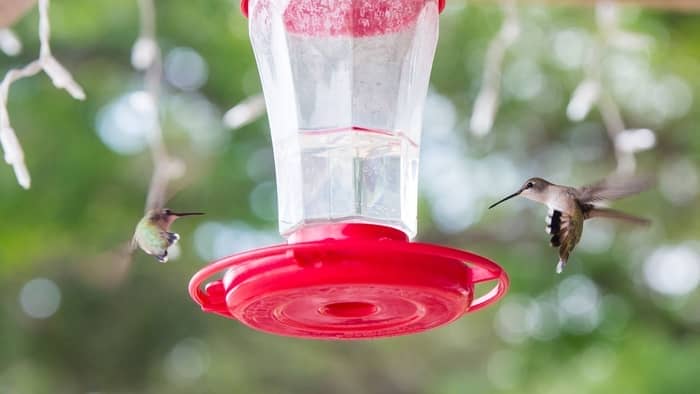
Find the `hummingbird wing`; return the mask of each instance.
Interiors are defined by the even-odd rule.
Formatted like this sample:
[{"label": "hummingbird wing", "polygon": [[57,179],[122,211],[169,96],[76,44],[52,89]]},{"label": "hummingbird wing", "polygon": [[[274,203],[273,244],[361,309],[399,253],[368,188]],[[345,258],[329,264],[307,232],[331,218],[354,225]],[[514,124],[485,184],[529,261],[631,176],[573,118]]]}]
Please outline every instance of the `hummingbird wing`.
[{"label": "hummingbird wing", "polygon": [[630,177],[626,178],[614,177],[609,177],[598,182],[579,188],[575,190],[575,197],[580,203],[584,204],[596,201],[611,200],[618,199],[639,193],[651,187],[654,183],[652,179],[647,177]]},{"label": "hummingbird wing", "polygon": [[134,236],[128,246],[128,249],[129,253],[133,253],[138,247],[138,243],[135,236]]},{"label": "hummingbird wing", "polygon": [[644,226],[652,223],[649,219],[625,213],[617,210],[606,208],[597,207],[590,204],[587,204],[584,208],[584,219],[597,218],[606,218],[618,220],[631,224]]}]

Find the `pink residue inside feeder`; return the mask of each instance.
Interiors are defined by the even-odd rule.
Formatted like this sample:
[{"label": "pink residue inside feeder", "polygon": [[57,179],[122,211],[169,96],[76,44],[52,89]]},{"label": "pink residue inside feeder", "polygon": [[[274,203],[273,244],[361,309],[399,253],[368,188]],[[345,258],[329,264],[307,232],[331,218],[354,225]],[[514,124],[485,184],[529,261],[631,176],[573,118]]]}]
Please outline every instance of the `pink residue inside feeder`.
[{"label": "pink residue inside feeder", "polygon": [[[291,0],[284,13],[284,22],[288,32],[307,35],[327,36],[346,35],[358,37],[385,34],[399,31],[405,26],[413,23],[425,5],[425,0]],[[257,10],[271,6],[270,0],[259,0],[256,5]],[[241,0],[241,8],[244,14],[248,15],[248,0]],[[445,0],[436,0],[440,12],[445,7]]]},{"label": "pink residue inside feeder", "polygon": [[290,2],[284,14],[284,22],[289,32],[300,34],[313,35],[334,36],[338,35],[365,36],[385,34],[400,31],[406,24],[412,24],[425,5],[425,0],[407,0],[403,1],[387,0],[338,0],[334,1],[314,0],[298,0]]}]

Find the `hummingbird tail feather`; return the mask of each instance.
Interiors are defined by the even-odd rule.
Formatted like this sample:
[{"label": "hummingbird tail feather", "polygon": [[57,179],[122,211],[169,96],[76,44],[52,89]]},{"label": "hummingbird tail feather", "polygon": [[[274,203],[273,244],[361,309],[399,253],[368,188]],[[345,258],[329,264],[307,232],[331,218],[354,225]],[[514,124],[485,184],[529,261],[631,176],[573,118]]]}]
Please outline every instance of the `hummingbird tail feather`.
[{"label": "hummingbird tail feather", "polygon": [[605,218],[619,220],[632,224],[639,225],[648,225],[652,222],[648,219],[644,218],[625,213],[617,210],[606,208],[594,207],[586,212],[586,219],[593,218]]},{"label": "hummingbird tail feather", "polygon": [[166,263],[168,260],[168,253],[166,249],[162,255],[156,256],[157,259],[159,263]]},{"label": "hummingbird tail feather", "polygon": [[168,242],[168,246],[171,246],[178,241],[179,241],[180,237],[179,234],[172,232],[168,232],[167,235]]},{"label": "hummingbird tail feather", "polygon": [[566,261],[559,259],[556,269],[556,273],[559,274],[561,274],[566,264]]}]

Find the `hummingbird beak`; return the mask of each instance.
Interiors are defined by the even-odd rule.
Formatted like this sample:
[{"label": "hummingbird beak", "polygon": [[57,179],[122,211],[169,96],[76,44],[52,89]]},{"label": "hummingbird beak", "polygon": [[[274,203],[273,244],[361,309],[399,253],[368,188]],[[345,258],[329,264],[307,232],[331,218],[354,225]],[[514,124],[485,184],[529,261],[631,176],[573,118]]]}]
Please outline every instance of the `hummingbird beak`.
[{"label": "hummingbird beak", "polygon": [[202,215],[205,213],[201,212],[187,212],[181,213],[171,212],[171,215],[178,217],[190,216],[197,215]]},{"label": "hummingbird beak", "polygon": [[489,206],[488,209],[490,209],[508,200],[521,194],[522,193],[522,189],[508,196]]}]

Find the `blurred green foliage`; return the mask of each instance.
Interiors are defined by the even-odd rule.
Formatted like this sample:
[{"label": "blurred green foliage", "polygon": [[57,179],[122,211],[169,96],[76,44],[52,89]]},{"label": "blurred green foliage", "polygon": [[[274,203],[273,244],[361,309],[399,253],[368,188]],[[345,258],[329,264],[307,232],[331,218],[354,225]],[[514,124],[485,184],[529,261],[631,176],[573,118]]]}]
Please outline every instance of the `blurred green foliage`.
[{"label": "blurred green foliage", "polygon": [[[130,67],[130,49],[139,31],[136,2],[76,0],[52,4],[53,51],[86,90],[88,100],[79,103],[55,88],[43,74],[12,86],[9,107],[13,126],[24,147],[34,184],[29,192],[19,188],[9,167],[0,165],[0,290],[0,393],[465,393],[692,393],[698,388],[700,298],[696,289],[674,298],[651,290],[644,272],[649,258],[659,246],[690,245],[697,257],[700,228],[697,177],[700,158],[700,109],[697,98],[683,116],[657,122],[623,104],[634,97],[617,97],[629,127],[649,127],[657,131],[657,147],[638,156],[640,171],[668,177],[679,159],[695,170],[696,191],[688,200],[668,198],[674,191],[654,190],[618,205],[654,219],[653,227],[638,232],[615,226],[603,232],[603,247],[580,247],[564,275],[554,275],[555,253],[542,230],[543,208],[519,200],[484,216],[486,205],[507,190],[493,190],[472,207],[480,213],[474,224],[459,232],[443,232],[433,216],[433,201],[421,198],[419,239],[472,250],[501,262],[512,277],[511,291],[500,304],[433,331],[408,337],[351,343],[307,341],[264,335],[217,316],[201,313],[185,291],[191,275],[208,261],[196,253],[194,233],[199,219],[177,222],[177,231],[183,235],[183,256],[164,266],[139,253],[127,268],[115,255],[120,244],[128,240],[143,208],[152,165],[148,154],[118,155],[105,146],[95,132],[98,112],[118,96],[141,87],[141,75]],[[441,17],[440,41],[433,69],[431,94],[448,98],[457,116],[452,134],[463,143],[472,163],[498,154],[518,168],[517,177],[542,176],[556,182],[577,185],[605,176],[615,168],[612,150],[596,110],[582,123],[571,123],[564,114],[568,98],[583,76],[581,69],[563,69],[553,58],[553,37],[565,28],[594,33],[595,25],[592,9],[521,6],[523,34],[506,57],[504,76],[511,66],[524,58],[536,65],[543,84],[535,97],[520,100],[507,83],[493,132],[482,139],[469,134],[467,124],[481,81],[484,51],[502,19],[498,7],[450,3]],[[257,151],[272,161],[266,121],[262,119],[236,131],[221,130],[215,148],[198,151],[170,112],[163,114],[167,143],[188,163],[188,176],[170,205],[179,209],[203,209],[211,222],[245,223],[255,229],[275,232],[276,222],[252,212],[250,195],[258,184],[275,180],[270,166],[252,178],[245,167]],[[193,47],[208,63],[208,80],[199,93],[220,112],[260,90],[245,21],[235,0],[199,1],[158,1],[158,38],[165,54],[175,47]],[[647,63],[653,77],[673,75],[685,82],[695,98],[700,97],[700,16],[630,8],[623,11],[623,27],[653,36],[656,43],[636,57]],[[567,286],[582,283],[596,292],[598,321],[584,329],[557,309],[544,314],[546,300],[565,300]],[[24,313],[19,300],[23,286],[35,277],[49,278],[61,289],[58,311],[47,319],[33,319]],[[26,48],[18,58],[0,57],[0,70],[27,63],[38,53],[36,12],[32,11],[14,27]],[[454,194],[490,187],[486,184],[454,185]],[[552,328],[548,335],[531,335],[522,331],[531,326]],[[184,95],[174,87],[167,87],[165,95]],[[487,169],[485,180],[504,175]],[[566,169],[559,168],[559,158],[568,158]],[[585,147],[593,156],[580,154]]]}]

